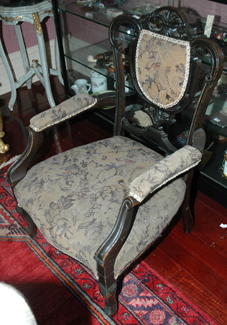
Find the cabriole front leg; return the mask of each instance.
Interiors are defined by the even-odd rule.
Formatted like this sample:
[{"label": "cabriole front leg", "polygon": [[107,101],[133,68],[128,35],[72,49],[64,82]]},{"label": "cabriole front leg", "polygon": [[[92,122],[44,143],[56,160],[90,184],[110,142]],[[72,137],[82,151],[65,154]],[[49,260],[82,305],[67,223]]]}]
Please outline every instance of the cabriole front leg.
[{"label": "cabriole front leg", "polygon": [[134,222],[135,216],[135,206],[139,203],[135,199],[131,197],[127,197],[123,202],[118,215],[117,220],[113,229],[111,233],[99,248],[96,253],[94,257],[97,263],[97,269],[99,280],[99,287],[101,292],[105,299],[105,313],[111,316],[116,313],[118,308],[116,295],[117,281],[114,274],[114,267],[117,256],[120,250],[124,244],[129,234]]},{"label": "cabriole front leg", "polygon": [[99,274],[99,288],[100,292],[105,299],[105,305],[104,310],[107,315],[112,316],[117,312],[118,308],[117,297],[116,298],[117,281],[111,275],[111,279],[104,279],[104,277]]},{"label": "cabriole front leg", "polygon": [[25,150],[19,157],[9,168],[7,174],[7,180],[11,186],[12,187],[14,188],[19,181],[26,175],[28,167],[32,159],[37,151],[39,143],[39,134],[37,133],[32,129],[28,127],[27,128],[28,136],[28,140],[27,145]]}]

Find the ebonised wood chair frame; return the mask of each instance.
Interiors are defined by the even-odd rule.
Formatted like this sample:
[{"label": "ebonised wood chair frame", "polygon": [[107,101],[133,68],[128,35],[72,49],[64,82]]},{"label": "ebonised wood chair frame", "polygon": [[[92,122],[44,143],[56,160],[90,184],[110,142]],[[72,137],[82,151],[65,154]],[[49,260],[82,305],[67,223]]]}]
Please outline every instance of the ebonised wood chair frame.
[{"label": "ebonised wood chair frame", "polygon": [[[121,108],[121,110],[116,110],[115,123],[115,134],[120,134],[125,130],[140,137],[142,136],[154,139],[166,152],[171,153],[177,149],[169,142],[168,135],[164,130],[166,126],[176,123],[175,116],[186,108],[190,104],[198,90],[202,90],[196,108],[187,143],[191,145],[192,138],[194,131],[202,127],[202,122],[205,115],[205,112],[213,91],[218,81],[223,68],[223,55],[221,50],[216,42],[201,35],[195,35],[184,14],[175,7],[161,7],[155,11],[138,19],[129,15],[123,15],[113,20],[110,27],[110,40],[113,50],[116,73],[117,85],[117,103]],[[189,41],[191,44],[191,57],[190,80],[186,94],[178,104],[168,109],[163,109],[150,103],[141,91],[136,80],[135,65],[135,50],[139,33],[143,28],[164,35]],[[128,25],[133,26],[134,30],[133,39],[129,48],[129,70],[132,82],[137,94],[139,95],[143,107],[142,109],[151,119],[153,124],[147,128],[143,128],[130,124],[128,120],[124,117],[125,112],[124,75],[124,69],[122,57],[122,43],[119,39],[119,29],[121,25]],[[202,54],[208,54],[211,59],[211,68],[208,75],[204,75],[202,68],[202,60],[198,57]],[[121,122],[123,117],[123,125]]]},{"label": "ebonised wood chair frame", "polygon": [[[198,89],[202,62],[198,58],[196,54],[196,50],[202,48],[209,52],[212,58],[212,68],[209,75],[205,77],[205,81],[194,114],[189,133],[187,143],[203,151],[205,140],[205,135],[202,129],[202,123],[209,100],[221,74],[224,60],[221,50],[217,44],[211,40],[201,37],[194,39],[190,32],[190,27],[182,13],[175,8],[171,7],[165,7],[157,10],[153,13],[145,16],[140,19],[127,15],[120,16],[113,20],[110,27],[110,40],[113,50],[117,84],[116,93],[116,97],[109,97],[109,94],[98,97],[98,103],[94,106],[91,109],[116,103],[116,111],[114,131],[114,135],[121,135],[125,131],[140,136],[145,136],[153,138],[168,152],[171,153],[177,149],[168,141],[168,136],[163,129],[163,125],[167,124],[171,124],[175,122],[175,115],[183,110],[190,102]],[[150,104],[140,90],[135,79],[133,56],[135,49],[136,39],[139,33],[143,29],[153,30],[155,24],[155,30],[162,34],[172,36],[177,33],[179,38],[187,39],[191,42],[192,48],[195,55],[191,62],[192,68],[192,72],[190,76],[190,86],[185,96],[177,107],[164,111],[158,107],[154,107],[154,110],[150,111]],[[117,255],[124,243],[128,235],[133,224],[135,213],[140,203],[131,197],[127,197],[123,202],[117,218],[117,221],[112,232],[97,251],[94,258],[96,258],[99,277],[99,284],[100,290],[105,298],[105,310],[108,315],[113,315],[117,310],[116,291],[117,285],[117,281],[114,277],[114,263]],[[122,44],[118,41],[119,27],[123,24],[127,24],[134,27],[134,39],[131,45],[129,55],[133,59],[128,62],[133,84],[137,92],[142,99],[144,112],[149,115],[153,122],[153,125],[146,128],[140,128],[129,123],[125,116],[124,69],[122,55]],[[11,167],[8,172],[8,180],[13,188],[26,174],[28,167],[38,148],[39,140],[39,136],[37,132],[28,127],[28,144],[26,150],[16,162]],[[182,208],[183,212],[184,228],[185,232],[190,232],[193,227],[193,219],[189,208],[190,188],[193,172],[188,172],[185,177],[185,181],[187,185],[185,200]],[[32,238],[35,235],[36,227],[34,223],[25,211],[19,207],[17,207],[18,212],[26,219],[28,226],[27,231]]]}]

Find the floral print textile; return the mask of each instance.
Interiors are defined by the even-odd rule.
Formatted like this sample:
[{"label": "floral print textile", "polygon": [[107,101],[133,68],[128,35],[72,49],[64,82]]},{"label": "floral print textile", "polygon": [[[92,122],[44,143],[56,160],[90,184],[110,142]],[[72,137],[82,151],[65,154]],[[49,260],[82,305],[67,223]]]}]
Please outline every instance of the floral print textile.
[{"label": "floral print textile", "polygon": [[[97,275],[94,254],[110,233],[116,221],[120,207],[124,198],[130,194],[130,183],[135,188],[133,182],[150,169],[155,164],[164,158],[159,154],[137,142],[125,137],[116,136],[66,151],[50,158],[32,167],[24,178],[16,185],[14,190],[18,203],[32,218],[41,232],[48,241],[59,250],[81,262]],[[116,277],[126,266],[146,249],[161,233],[176,213],[184,198],[185,186],[183,179],[177,178],[153,194],[151,198],[141,205],[138,210],[133,227],[116,260],[114,273]],[[198,150],[189,148],[187,158],[192,157],[189,161],[189,166],[199,160],[200,155]],[[174,167],[178,172],[181,167],[185,167],[183,160],[176,151]],[[165,167],[173,172],[166,162]],[[169,172],[162,169],[164,174]],[[194,153],[198,151],[198,158]]]},{"label": "floral print textile", "polygon": [[167,157],[154,166],[150,168],[144,172],[131,182],[130,187],[130,195],[134,197],[137,201],[141,202],[151,193],[171,180],[191,168],[197,165],[200,160],[202,155],[197,149],[190,146],[185,146],[173,154]]},{"label": "floral print textile", "polygon": [[139,37],[136,54],[136,72],[137,80],[142,91],[149,101],[162,108],[168,108],[177,105],[184,95],[188,81],[189,76],[190,58],[190,43],[187,41],[176,39],[155,33],[146,30],[142,30]]},{"label": "floral print textile", "polygon": [[95,105],[97,101],[97,99],[93,97],[86,93],[81,93],[74,96],[58,105],[43,112],[34,116],[30,121],[30,126],[34,131],[39,132],[49,127],[64,121],[65,120],[77,115]]}]

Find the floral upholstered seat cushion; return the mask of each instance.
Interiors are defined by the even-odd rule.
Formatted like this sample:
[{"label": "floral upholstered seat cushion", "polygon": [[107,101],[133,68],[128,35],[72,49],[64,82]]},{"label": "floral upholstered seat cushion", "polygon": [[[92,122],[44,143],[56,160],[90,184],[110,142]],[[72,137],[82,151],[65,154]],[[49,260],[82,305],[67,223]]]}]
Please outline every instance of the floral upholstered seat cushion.
[{"label": "floral upholstered seat cushion", "polygon": [[[129,184],[145,171],[163,158],[162,156],[139,143],[124,137],[113,137],[67,151],[50,158],[32,167],[27,174],[16,186],[14,190],[19,204],[32,218],[43,235],[53,246],[84,264],[96,274],[96,262],[94,258],[95,253],[111,231],[115,223],[123,198],[129,195]],[[153,194],[150,200],[146,201],[140,206],[131,232],[117,258],[114,272],[116,276],[149,245],[157,238],[176,213],[183,200],[185,191],[185,182],[179,177]]]},{"label": "floral upholstered seat cushion", "polygon": [[141,90],[147,99],[158,106],[165,109],[173,106],[179,103],[185,93],[189,78],[190,56],[190,42],[178,39],[177,39],[151,32],[152,31],[142,30],[139,37],[136,52],[136,75],[139,86]]},{"label": "floral upholstered seat cushion", "polygon": [[79,114],[84,111],[92,107],[97,103],[97,99],[93,97],[86,93],[81,93],[74,96],[54,107],[34,116],[30,121],[30,126],[34,131],[39,132],[51,126],[52,126]]}]

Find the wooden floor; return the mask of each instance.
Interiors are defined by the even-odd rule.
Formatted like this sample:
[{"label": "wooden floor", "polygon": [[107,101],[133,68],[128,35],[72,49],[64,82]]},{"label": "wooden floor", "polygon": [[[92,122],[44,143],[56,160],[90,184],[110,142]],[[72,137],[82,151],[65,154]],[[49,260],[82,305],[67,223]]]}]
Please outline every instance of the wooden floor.
[{"label": "wooden floor", "polygon": [[[195,209],[195,229],[188,235],[184,234],[181,220],[176,224],[168,235],[162,239],[160,243],[144,257],[145,261],[155,270],[183,293],[187,297],[209,315],[218,324],[223,325],[227,325],[227,230],[220,227],[221,223],[227,224],[227,209],[223,207],[199,192],[197,195]],[[0,100],[4,121],[4,130],[6,134],[3,140],[10,145],[10,150],[5,154],[0,154],[0,161],[1,163],[22,152],[26,145],[26,131],[25,126],[29,125],[30,118],[36,114],[48,108],[48,102],[44,91],[41,85],[37,82],[29,91],[25,88],[21,88],[18,92],[18,97],[12,114],[7,107],[10,96],[10,94],[3,95]],[[40,139],[40,153],[35,156],[32,163],[36,163],[40,159],[48,157],[58,152],[64,151],[73,147],[110,136],[112,130],[108,133],[92,123],[90,116],[86,116],[83,118],[75,119],[71,122],[68,122],[54,129],[54,131],[46,132]],[[51,82],[55,99],[57,103],[61,102],[64,98],[64,90],[55,77]]]}]

